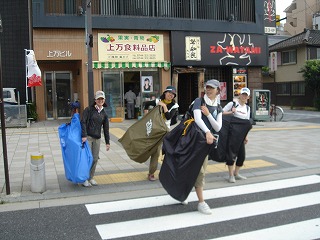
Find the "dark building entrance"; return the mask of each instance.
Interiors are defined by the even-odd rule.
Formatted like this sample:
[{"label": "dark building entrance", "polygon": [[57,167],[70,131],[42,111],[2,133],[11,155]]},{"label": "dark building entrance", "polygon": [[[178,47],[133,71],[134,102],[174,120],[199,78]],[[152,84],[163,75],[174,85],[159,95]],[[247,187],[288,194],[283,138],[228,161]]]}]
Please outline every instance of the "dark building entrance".
[{"label": "dark building entrance", "polygon": [[178,76],[178,98],[179,110],[179,114],[184,114],[188,109],[193,100],[198,97],[198,73],[180,73]]}]

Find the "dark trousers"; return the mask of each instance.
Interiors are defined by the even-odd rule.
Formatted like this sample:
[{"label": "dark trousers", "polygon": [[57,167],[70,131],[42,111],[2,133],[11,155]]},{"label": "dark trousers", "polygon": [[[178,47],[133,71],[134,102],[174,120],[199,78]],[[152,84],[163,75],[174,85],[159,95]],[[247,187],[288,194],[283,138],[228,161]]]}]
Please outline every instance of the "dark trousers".
[{"label": "dark trousers", "polygon": [[[236,160],[236,166],[240,166],[239,167],[243,166],[243,164],[245,160],[246,155],[245,152],[245,144],[243,141],[238,152],[238,154]],[[226,163],[226,165],[231,166],[234,164],[234,160],[232,159],[228,159]]]}]

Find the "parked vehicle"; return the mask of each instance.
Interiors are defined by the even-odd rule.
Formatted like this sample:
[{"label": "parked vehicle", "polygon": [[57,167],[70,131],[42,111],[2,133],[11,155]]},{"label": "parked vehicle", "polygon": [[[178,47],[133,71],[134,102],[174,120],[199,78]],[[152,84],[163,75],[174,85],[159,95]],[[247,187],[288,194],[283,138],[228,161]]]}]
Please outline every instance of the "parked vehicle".
[{"label": "parked vehicle", "polygon": [[3,88],[3,100],[5,105],[18,105],[19,100],[18,97],[18,90],[15,88]]}]

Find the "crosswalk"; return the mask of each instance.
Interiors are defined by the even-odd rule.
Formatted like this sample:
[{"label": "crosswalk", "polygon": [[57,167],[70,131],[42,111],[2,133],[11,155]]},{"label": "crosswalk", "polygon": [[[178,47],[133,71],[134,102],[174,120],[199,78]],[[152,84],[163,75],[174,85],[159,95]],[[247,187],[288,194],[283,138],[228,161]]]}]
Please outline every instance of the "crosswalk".
[{"label": "crosswalk", "polygon": [[[208,190],[204,192],[206,202],[212,207],[213,215],[204,215],[196,211],[197,197],[193,191],[188,198],[189,206],[183,206],[167,195],[124,200],[119,201],[87,204],[86,209],[91,216],[97,216],[106,215],[106,221],[95,226],[102,239],[169,239],[196,239],[192,236],[197,236],[197,239],[283,239],[315,239],[320,238],[320,175],[315,175],[236,186]],[[203,231],[205,225],[206,231]]]}]

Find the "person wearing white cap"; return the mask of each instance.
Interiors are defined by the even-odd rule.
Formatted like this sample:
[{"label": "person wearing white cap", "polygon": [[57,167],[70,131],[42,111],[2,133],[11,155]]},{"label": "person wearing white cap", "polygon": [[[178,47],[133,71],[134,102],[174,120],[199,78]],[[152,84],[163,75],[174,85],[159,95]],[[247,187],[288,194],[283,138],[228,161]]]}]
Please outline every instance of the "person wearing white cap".
[{"label": "person wearing white cap", "polygon": [[100,90],[95,93],[95,100],[93,104],[85,109],[81,120],[82,134],[82,142],[88,141],[92,152],[93,158],[93,162],[92,166],[90,170],[90,175],[89,179],[85,181],[82,185],[85,187],[95,186],[98,184],[93,177],[94,177],[95,172],[99,157],[100,146],[101,142],[101,131],[102,127],[105,140],[106,146],[106,150],[109,151],[110,147],[109,121],[108,116],[103,107],[106,107],[105,100],[105,93]]},{"label": "person wearing white cap", "polygon": [[[246,87],[245,87],[240,90],[240,94],[238,98],[234,101],[229,102],[223,109],[223,114],[233,114],[235,118],[236,117],[242,119],[248,119],[249,121],[250,115],[250,108],[247,104],[247,102],[250,96],[250,89]],[[245,144],[247,144],[248,140],[247,136],[246,136],[243,143],[242,142],[235,162],[234,159],[227,159],[226,165],[227,164],[228,165],[229,177],[229,182],[231,183],[235,183],[237,179],[238,180],[242,180],[246,179],[246,177],[239,174],[239,170],[243,165],[245,158]]]},{"label": "person wearing white cap", "polygon": [[[220,84],[218,80],[213,79],[206,81],[205,88],[205,94],[203,100],[200,98],[195,99],[192,110],[193,112],[195,122],[206,135],[207,144],[213,144],[217,140],[214,134],[218,133],[222,126],[222,109],[218,101],[218,97],[220,89]],[[200,171],[195,184],[195,190],[199,201],[198,206],[198,211],[204,214],[211,214],[212,212],[208,204],[204,201],[203,190],[204,183],[205,173],[208,162],[208,155],[204,161],[203,165]]]}]

